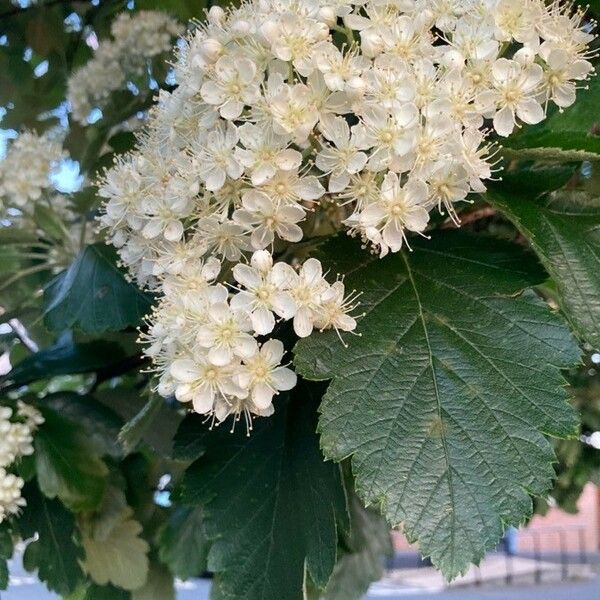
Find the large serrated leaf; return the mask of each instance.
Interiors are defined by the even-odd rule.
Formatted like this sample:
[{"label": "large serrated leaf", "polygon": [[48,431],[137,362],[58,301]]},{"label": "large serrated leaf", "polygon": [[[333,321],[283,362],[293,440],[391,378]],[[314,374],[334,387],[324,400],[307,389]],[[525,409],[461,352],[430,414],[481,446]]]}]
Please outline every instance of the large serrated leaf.
[{"label": "large serrated leaf", "polygon": [[[389,527],[386,521],[379,513],[372,509],[366,509],[353,490],[347,487],[350,518],[350,531],[342,535],[343,547],[331,577],[322,596],[322,600],[360,600],[367,591],[371,583],[380,579],[384,572],[386,558],[392,555],[393,551]],[[354,484],[350,479],[349,483]]]},{"label": "large serrated leaf", "polygon": [[543,433],[564,437],[576,433],[576,414],[567,402],[559,367],[578,361],[579,349],[562,321],[532,294],[518,295],[521,289],[544,278],[529,256],[516,246],[489,238],[450,233],[436,233],[432,241],[415,241],[413,253],[403,253],[380,260],[366,254],[358,244],[348,239],[337,239],[324,246],[321,258],[333,272],[347,273],[347,286],[363,292],[361,309],[366,312],[359,324],[360,337],[351,337],[345,350],[333,332],[312,336],[297,343],[295,362],[298,371],[309,379],[333,379],[321,405],[320,429],[325,456],[339,461],[351,455],[358,493],[369,504],[379,504],[392,525],[402,524],[410,541],[418,541],[421,549],[450,578],[462,573],[498,541],[506,524],[519,524],[532,512],[531,494],[543,494],[549,487],[553,476],[551,447]]},{"label": "large serrated leaf", "polygon": [[85,559],[82,563],[82,567],[95,583],[103,586],[109,584],[128,590],[136,590],[142,588],[147,582],[149,570],[149,544],[141,537],[143,526],[133,518],[134,511],[127,503],[124,493],[119,488],[109,487],[99,512],[83,515],[79,521],[82,545],[85,550]]},{"label": "large serrated leaf", "polygon": [[504,193],[499,190],[493,190],[488,193],[488,200],[502,211],[516,226],[529,241],[557,285],[562,308],[580,337],[589,342],[596,348],[600,348],[600,198],[587,198],[584,193],[558,193],[542,199],[532,199],[516,192]]},{"label": "large serrated leaf", "polygon": [[76,423],[65,418],[53,410],[46,407],[39,407],[45,420],[37,432],[34,439],[36,472],[40,488],[45,495],[50,498],[58,497],[64,504],[74,512],[87,511],[97,508],[104,496],[108,469],[82,431]]},{"label": "large serrated leaf", "polygon": [[[248,436],[240,423],[233,434],[226,424],[203,436],[206,453],[186,471],[179,499],[184,503],[204,506],[206,534],[212,543],[208,557],[208,568],[215,573],[213,597],[234,600],[302,600],[305,568],[319,587],[325,586],[335,565],[337,539],[336,522],[347,528],[346,504],[339,467],[323,460],[315,431],[317,422],[316,411],[324,386],[300,382],[294,393],[281,395],[276,402],[275,414],[269,418],[255,420],[252,434]],[[203,433],[202,417],[195,417],[199,436]]]},{"label": "large serrated leaf", "polygon": [[210,544],[207,538],[204,523],[204,510],[200,507],[176,506],[161,531],[159,537],[159,559],[169,567],[172,573],[177,577],[184,580],[200,576],[206,569],[208,551]]},{"label": "large serrated leaf", "polygon": [[28,505],[19,520],[19,524],[23,539],[31,539],[24,552],[23,561],[25,568],[30,572],[37,570],[38,577],[53,591],[65,596],[74,591],[84,579],[84,577],[78,562],[83,556],[81,548],[74,543],[75,527],[73,516],[59,501],[46,499],[33,483],[28,483],[23,490]]},{"label": "large serrated leaf", "polygon": [[133,284],[127,281],[115,263],[115,254],[112,249],[100,242],[86,247],[69,268],[58,275],[47,287],[44,294],[44,321],[48,328],[57,332],[76,327],[87,333],[121,330],[129,326],[137,326],[150,309],[152,299]]}]

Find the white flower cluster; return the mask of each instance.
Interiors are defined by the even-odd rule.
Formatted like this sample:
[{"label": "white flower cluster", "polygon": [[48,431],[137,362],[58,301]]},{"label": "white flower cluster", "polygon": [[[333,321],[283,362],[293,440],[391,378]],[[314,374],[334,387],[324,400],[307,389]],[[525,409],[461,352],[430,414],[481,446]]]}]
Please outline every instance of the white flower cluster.
[{"label": "white flower cluster", "polygon": [[345,297],[344,285],[340,280],[330,285],[323,276],[320,262],[311,257],[297,271],[285,262],[274,263],[271,255],[266,249],[252,253],[250,264],[238,263],[232,269],[233,280],[232,291],[217,281],[222,266],[215,257],[182,261],[172,266],[162,279],[164,296],[153,314],[148,332],[142,336],[150,344],[146,350],[161,372],[158,393],[167,396],[173,394],[180,402],[191,402],[195,412],[214,416],[219,422],[232,415],[238,418],[243,414],[250,430],[252,414],[266,416],[273,412],[272,399],[278,392],[292,389],[296,384],[296,373],[281,364],[285,346],[277,339],[270,339],[259,345],[255,336],[267,336],[274,330],[277,319],[292,320],[295,333],[302,338],[310,335],[314,328],[353,331],[357,322],[348,314],[354,307]]},{"label": "white flower cluster", "polygon": [[155,57],[171,50],[173,39],[183,33],[184,29],[179,23],[161,11],[141,11],[134,14],[122,13],[115,19],[111,26],[112,40],[107,40],[100,43],[92,59],[83,67],[74,73],[68,83],[67,98],[71,106],[73,117],[76,121],[84,123],[93,108],[102,107],[113,92],[123,88],[128,80],[144,75],[151,60]]},{"label": "white flower cluster", "polygon": [[10,407],[0,407],[0,523],[9,516],[17,514],[25,504],[25,500],[21,496],[21,490],[24,484],[23,479],[5,469],[24,456],[30,456],[33,452],[33,435],[37,429],[44,421],[43,417],[36,409],[20,401],[15,415]]},{"label": "white flower cluster", "polygon": [[44,191],[54,187],[50,177],[60,161],[66,157],[60,142],[53,140],[46,135],[40,136],[32,132],[22,132],[10,145],[4,160],[0,161],[0,199],[5,204],[15,207],[22,208],[29,202],[38,200]]},{"label": "white flower cluster", "polygon": [[[180,50],[173,70],[178,85],[172,93],[162,92],[136,151],[118,161],[102,180],[99,193],[107,200],[101,222],[136,281],[163,291],[165,298],[154,317],[149,337],[151,353],[163,374],[160,390],[194,402],[198,412],[239,413],[237,399],[252,399],[251,412],[269,411],[271,394],[263,388],[249,389],[248,357],[262,356],[251,337],[271,332],[275,318],[293,319],[297,335],[307,335],[314,328],[354,329],[342,283],[325,284],[317,261],[307,261],[299,273],[273,262],[266,250],[293,255],[291,244],[320,235],[326,222],[328,231],[345,227],[382,255],[400,250],[409,231],[424,234],[433,208],[458,221],[454,206],[473,192],[482,192],[494,169],[494,148],[487,138],[490,124],[503,137],[522,124],[542,121],[549,101],[565,108],[575,100],[575,91],[593,72],[587,48],[592,36],[586,32],[583,15],[556,1],[526,0],[251,0],[228,12],[213,6],[206,24],[196,27]],[[225,323],[230,346],[219,346],[207,329]],[[224,261],[222,284],[232,276],[242,289],[231,296],[215,279]],[[295,290],[297,280],[314,277],[322,291]],[[273,381],[271,391],[290,384],[293,376],[281,371],[284,382]],[[281,347],[266,343],[268,357],[281,358]],[[279,305],[272,292],[294,301]],[[271,372],[266,356],[259,372]],[[242,264],[255,252],[249,267]]]}]

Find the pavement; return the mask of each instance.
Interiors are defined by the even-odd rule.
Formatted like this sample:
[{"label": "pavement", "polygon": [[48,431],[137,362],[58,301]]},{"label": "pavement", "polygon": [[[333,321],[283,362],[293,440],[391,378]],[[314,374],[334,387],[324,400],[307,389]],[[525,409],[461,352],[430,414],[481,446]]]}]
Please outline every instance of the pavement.
[{"label": "pavement", "polygon": [[[414,569],[398,569],[389,571],[381,581],[373,584],[363,600],[600,600],[600,577],[592,571],[588,565],[569,565],[568,575],[577,579],[565,582],[561,581],[562,574],[560,565],[556,563],[537,563],[531,559],[514,557],[507,563],[504,556],[492,555],[485,559],[479,568],[474,568],[448,588],[434,569],[425,567]],[[10,561],[11,580],[9,590],[0,593],[0,600],[58,600],[58,596],[49,592],[38,581],[36,577],[25,572],[19,561]],[[185,582],[177,582],[177,600],[209,600],[210,581],[198,579]],[[512,585],[506,585],[507,567],[512,575]],[[533,585],[537,575],[541,580],[541,584]]]},{"label": "pavement", "polygon": [[520,586],[503,586],[492,589],[478,588],[453,588],[440,592],[426,592],[413,588],[392,588],[376,584],[372,586],[364,600],[600,600],[600,579],[595,579],[590,581]]}]

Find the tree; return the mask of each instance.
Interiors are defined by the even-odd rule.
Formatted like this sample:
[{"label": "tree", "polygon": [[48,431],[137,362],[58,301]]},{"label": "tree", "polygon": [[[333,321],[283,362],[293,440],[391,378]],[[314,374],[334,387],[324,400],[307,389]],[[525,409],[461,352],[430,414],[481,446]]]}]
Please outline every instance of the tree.
[{"label": "tree", "polygon": [[0,3],[0,102],[6,151],[0,166],[0,342],[12,366],[0,379],[0,587],[6,587],[14,541],[25,540],[24,566],[64,598],[174,598],[174,579],[213,574],[212,597],[231,599],[359,598],[381,572],[390,548],[389,527],[399,527],[448,579],[458,576],[495,546],[507,526],[523,524],[550,493],[569,510],[585,482],[597,476],[597,461],[587,441],[598,423],[589,356],[600,346],[600,212],[597,165],[600,148],[595,114],[599,85],[593,74],[591,14],[539,0],[512,14],[512,3],[486,3],[486,10],[448,13],[419,4],[383,13],[368,2],[329,7],[252,1],[239,8],[185,2],[55,1]]}]

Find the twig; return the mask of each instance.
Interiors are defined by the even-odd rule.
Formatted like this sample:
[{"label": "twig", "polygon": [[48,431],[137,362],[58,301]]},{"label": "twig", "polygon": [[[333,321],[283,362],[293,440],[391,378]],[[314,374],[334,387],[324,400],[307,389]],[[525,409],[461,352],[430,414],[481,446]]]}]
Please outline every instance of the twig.
[{"label": "twig", "polygon": [[[482,219],[494,216],[497,212],[492,206],[486,206],[460,216],[460,224],[461,226],[469,224]],[[440,229],[449,229],[457,227],[452,220],[448,219],[441,225]]]}]

